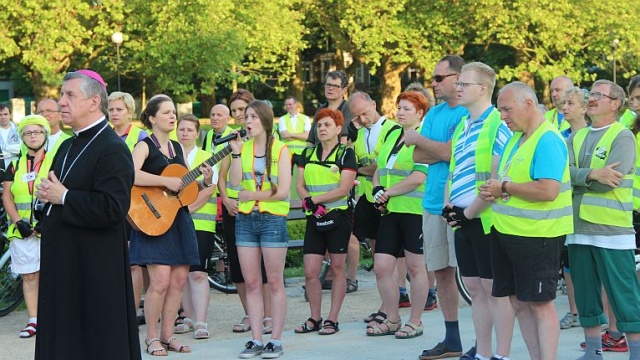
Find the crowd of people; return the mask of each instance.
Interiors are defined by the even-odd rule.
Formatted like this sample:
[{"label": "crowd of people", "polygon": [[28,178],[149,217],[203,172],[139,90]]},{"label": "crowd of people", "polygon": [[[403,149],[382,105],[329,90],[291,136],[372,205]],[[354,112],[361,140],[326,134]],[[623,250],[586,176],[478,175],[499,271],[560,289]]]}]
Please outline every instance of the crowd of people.
[{"label": "crowd of people", "polygon": [[[211,127],[199,148],[200,120],[189,113],[178,118],[174,102],[168,95],[154,95],[139,114],[145,130],[134,125],[135,105],[132,95],[120,91],[109,94],[100,75],[88,69],[71,72],[64,77],[60,100],[44,99],[37,104],[37,113],[12,124],[8,105],[0,105],[0,145],[5,163],[2,198],[10,225],[7,231],[14,270],[22,276],[28,322],[19,337],[36,337],[36,359],[141,359],[135,316],[144,291],[145,351],[154,357],[193,350],[174,334],[194,332],[194,339],[210,338],[207,317],[210,293],[206,275],[217,224],[222,224],[231,272],[245,316],[230,330],[251,335],[239,358],[277,358],[285,353],[282,341],[287,307],[283,278],[288,240],[287,222],[293,180],[306,218],[303,251],[305,286],[310,314],[293,332],[333,335],[339,332],[339,313],[347,293],[358,290],[359,241],[371,242],[380,307],[365,319],[365,335],[412,338],[424,335],[422,312],[440,306],[444,322],[443,340],[419,354],[419,359],[509,359],[516,317],[531,359],[556,359],[560,329],[582,326],[585,338],[581,360],[602,359],[602,351],[629,351],[630,359],[640,359],[640,293],[633,256],[637,246],[635,222],[640,206],[640,145],[640,75],[633,78],[628,88],[628,110],[624,89],[609,80],[597,80],[589,90],[580,89],[567,76],[558,76],[550,83],[553,110],[542,110],[530,85],[515,81],[500,88],[493,106],[496,74],[490,66],[448,54],[435,65],[431,85],[437,101],[418,83],[397,95],[395,121],[382,116],[370,95],[359,90],[347,96],[348,82],[343,71],[328,72],[324,85],[326,101],[311,118],[303,114],[296,97],[285,98],[286,114],[276,121],[270,104],[241,89],[210,110]],[[163,234],[152,234],[125,219],[132,203],[132,189],[164,189],[165,194],[194,193],[192,202],[180,205]],[[460,336],[455,271],[459,271],[472,297],[472,316],[476,340],[465,353]],[[560,320],[554,304],[561,267],[569,299],[569,312]],[[330,280],[323,284],[318,277],[325,257],[330,259]],[[323,318],[322,289],[331,289],[331,307]],[[77,324],[100,324],[86,332],[73,331]],[[212,154],[230,153],[217,164],[207,162]],[[228,124],[232,117],[246,132],[246,138]],[[411,307],[404,324],[398,308]],[[61,122],[72,128],[72,137],[61,130]],[[412,282],[408,293],[404,282],[407,272]],[[72,340],[63,335],[71,330],[78,335]],[[219,144],[216,140],[231,135],[231,141]]]}]

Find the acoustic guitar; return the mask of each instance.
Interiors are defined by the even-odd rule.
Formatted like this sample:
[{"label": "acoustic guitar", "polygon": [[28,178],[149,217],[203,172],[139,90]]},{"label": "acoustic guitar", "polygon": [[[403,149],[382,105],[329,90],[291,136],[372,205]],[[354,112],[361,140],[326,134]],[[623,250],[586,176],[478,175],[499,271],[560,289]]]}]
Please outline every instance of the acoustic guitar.
[{"label": "acoustic guitar", "polygon": [[151,236],[158,236],[167,232],[173,223],[179,208],[192,204],[196,200],[199,190],[195,181],[202,173],[199,167],[205,163],[212,166],[232,152],[231,146],[228,145],[191,171],[179,164],[170,164],[162,171],[161,176],[174,177],[181,177],[184,186],[178,193],[160,186],[138,186],[134,185],[131,191],[131,203],[127,218],[133,228]]}]

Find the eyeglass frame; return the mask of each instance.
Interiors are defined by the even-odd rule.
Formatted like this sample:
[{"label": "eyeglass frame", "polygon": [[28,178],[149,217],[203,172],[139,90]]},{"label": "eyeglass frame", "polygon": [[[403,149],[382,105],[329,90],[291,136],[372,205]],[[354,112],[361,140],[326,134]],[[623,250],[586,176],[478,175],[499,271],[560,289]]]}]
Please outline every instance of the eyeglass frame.
[{"label": "eyeglass frame", "polygon": [[323,85],[325,89],[339,90],[345,88],[341,86],[343,85],[331,84],[326,83]]},{"label": "eyeglass frame", "polygon": [[37,135],[35,136],[46,134],[46,131],[44,130],[34,130],[30,131],[25,131],[21,133],[21,136],[24,137],[29,137],[33,135]]},{"label": "eyeglass frame", "polygon": [[459,75],[459,73],[449,73],[451,74],[439,75],[435,75],[434,74],[433,79],[436,83],[440,83],[442,82],[448,77]]},{"label": "eyeglass frame", "polygon": [[597,101],[601,100],[603,96],[610,99],[611,100],[620,100],[609,95],[598,91],[589,91],[588,95],[590,96],[588,97],[592,97]]}]

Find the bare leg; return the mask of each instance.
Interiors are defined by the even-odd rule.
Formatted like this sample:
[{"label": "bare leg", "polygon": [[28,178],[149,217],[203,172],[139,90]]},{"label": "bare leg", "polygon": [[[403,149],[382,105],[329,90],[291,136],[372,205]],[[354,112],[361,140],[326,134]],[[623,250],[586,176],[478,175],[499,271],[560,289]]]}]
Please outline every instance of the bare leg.
[{"label": "bare leg", "polygon": [[34,273],[20,275],[23,281],[23,293],[28,315],[30,319],[31,318],[37,317],[38,309],[38,295],[39,275],[39,271]]},{"label": "bare leg", "polygon": [[352,233],[349,240],[347,256],[346,258],[347,264],[347,272],[348,270],[347,278],[351,280],[357,280],[357,272],[360,256],[360,245],[358,240]]},{"label": "bare leg", "polygon": [[[416,254],[405,250],[405,263],[411,279],[411,295],[412,303],[409,321],[418,326],[421,322],[421,318],[425,302],[428,294],[429,284],[426,268],[424,266],[424,254]],[[401,272],[399,268],[397,272]]]},{"label": "bare leg", "polygon": [[347,288],[344,264],[348,254],[330,254],[331,262],[331,271],[334,275],[331,293],[331,302],[330,311],[327,317],[327,320],[338,321],[338,315],[345,297]]},{"label": "bare leg", "polygon": [[456,268],[452,267],[446,267],[446,268],[435,271],[435,276],[438,288],[438,295],[440,306],[442,310],[445,321],[458,321],[458,302],[459,298],[457,286],[455,280],[455,274]]},{"label": "bare leg", "polygon": [[323,256],[315,254],[305,254],[304,257],[305,283],[305,289],[310,307],[311,317],[317,320],[321,318],[321,305],[322,291],[319,276],[322,266]]},{"label": "bare leg", "polygon": [[207,322],[207,314],[210,297],[210,290],[206,272],[196,271],[188,274],[188,285],[190,289],[191,301],[193,309],[192,315],[196,322]]},{"label": "bare leg", "polygon": [[188,271],[189,267],[186,265],[179,265],[177,266],[171,266],[169,285],[167,289],[162,308],[161,338],[163,341],[171,338],[174,334],[174,320],[179,308],[182,297],[182,293],[187,280]]},{"label": "bare leg", "polygon": [[140,305],[142,295],[143,287],[143,281],[144,281],[141,267],[133,264],[130,268],[132,279],[135,307],[137,313]]},{"label": "bare leg", "polygon": [[261,267],[261,249],[257,247],[238,247],[238,253],[243,277],[245,281],[246,297],[246,304],[245,309],[249,317],[253,339],[262,342],[262,333],[264,313]]},{"label": "bare leg", "polygon": [[284,326],[286,316],[287,304],[286,292],[284,286],[284,270],[287,248],[275,248],[263,247],[262,250],[268,282],[269,291],[272,301],[271,305],[273,321],[273,329],[271,339],[280,340]]},{"label": "bare leg", "polygon": [[472,298],[472,316],[476,338],[476,353],[489,358],[492,354],[492,332],[493,324],[489,298],[490,294],[486,293],[480,277],[464,277],[463,280]]},{"label": "bare leg", "polygon": [[555,360],[557,357],[557,352],[559,333],[558,320],[554,304],[550,301],[542,302],[522,302],[516,299],[515,296],[510,296],[510,300],[518,317],[520,329],[530,354],[530,357],[534,360]]}]

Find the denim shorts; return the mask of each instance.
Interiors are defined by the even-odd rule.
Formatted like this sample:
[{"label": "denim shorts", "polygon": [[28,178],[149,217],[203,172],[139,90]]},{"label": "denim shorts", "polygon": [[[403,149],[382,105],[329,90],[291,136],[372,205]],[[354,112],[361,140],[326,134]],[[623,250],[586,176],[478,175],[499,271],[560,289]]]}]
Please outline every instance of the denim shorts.
[{"label": "denim shorts", "polygon": [[241,247],[257,247],[280,248],[287,248],[289,239],[286,221],[286,217],[275,215],[268,213],[261,213],[257,211],[253,211],[252,213],[248,214],[239,213],[236,217],[235,232],[236,230],[236,246]]}]

